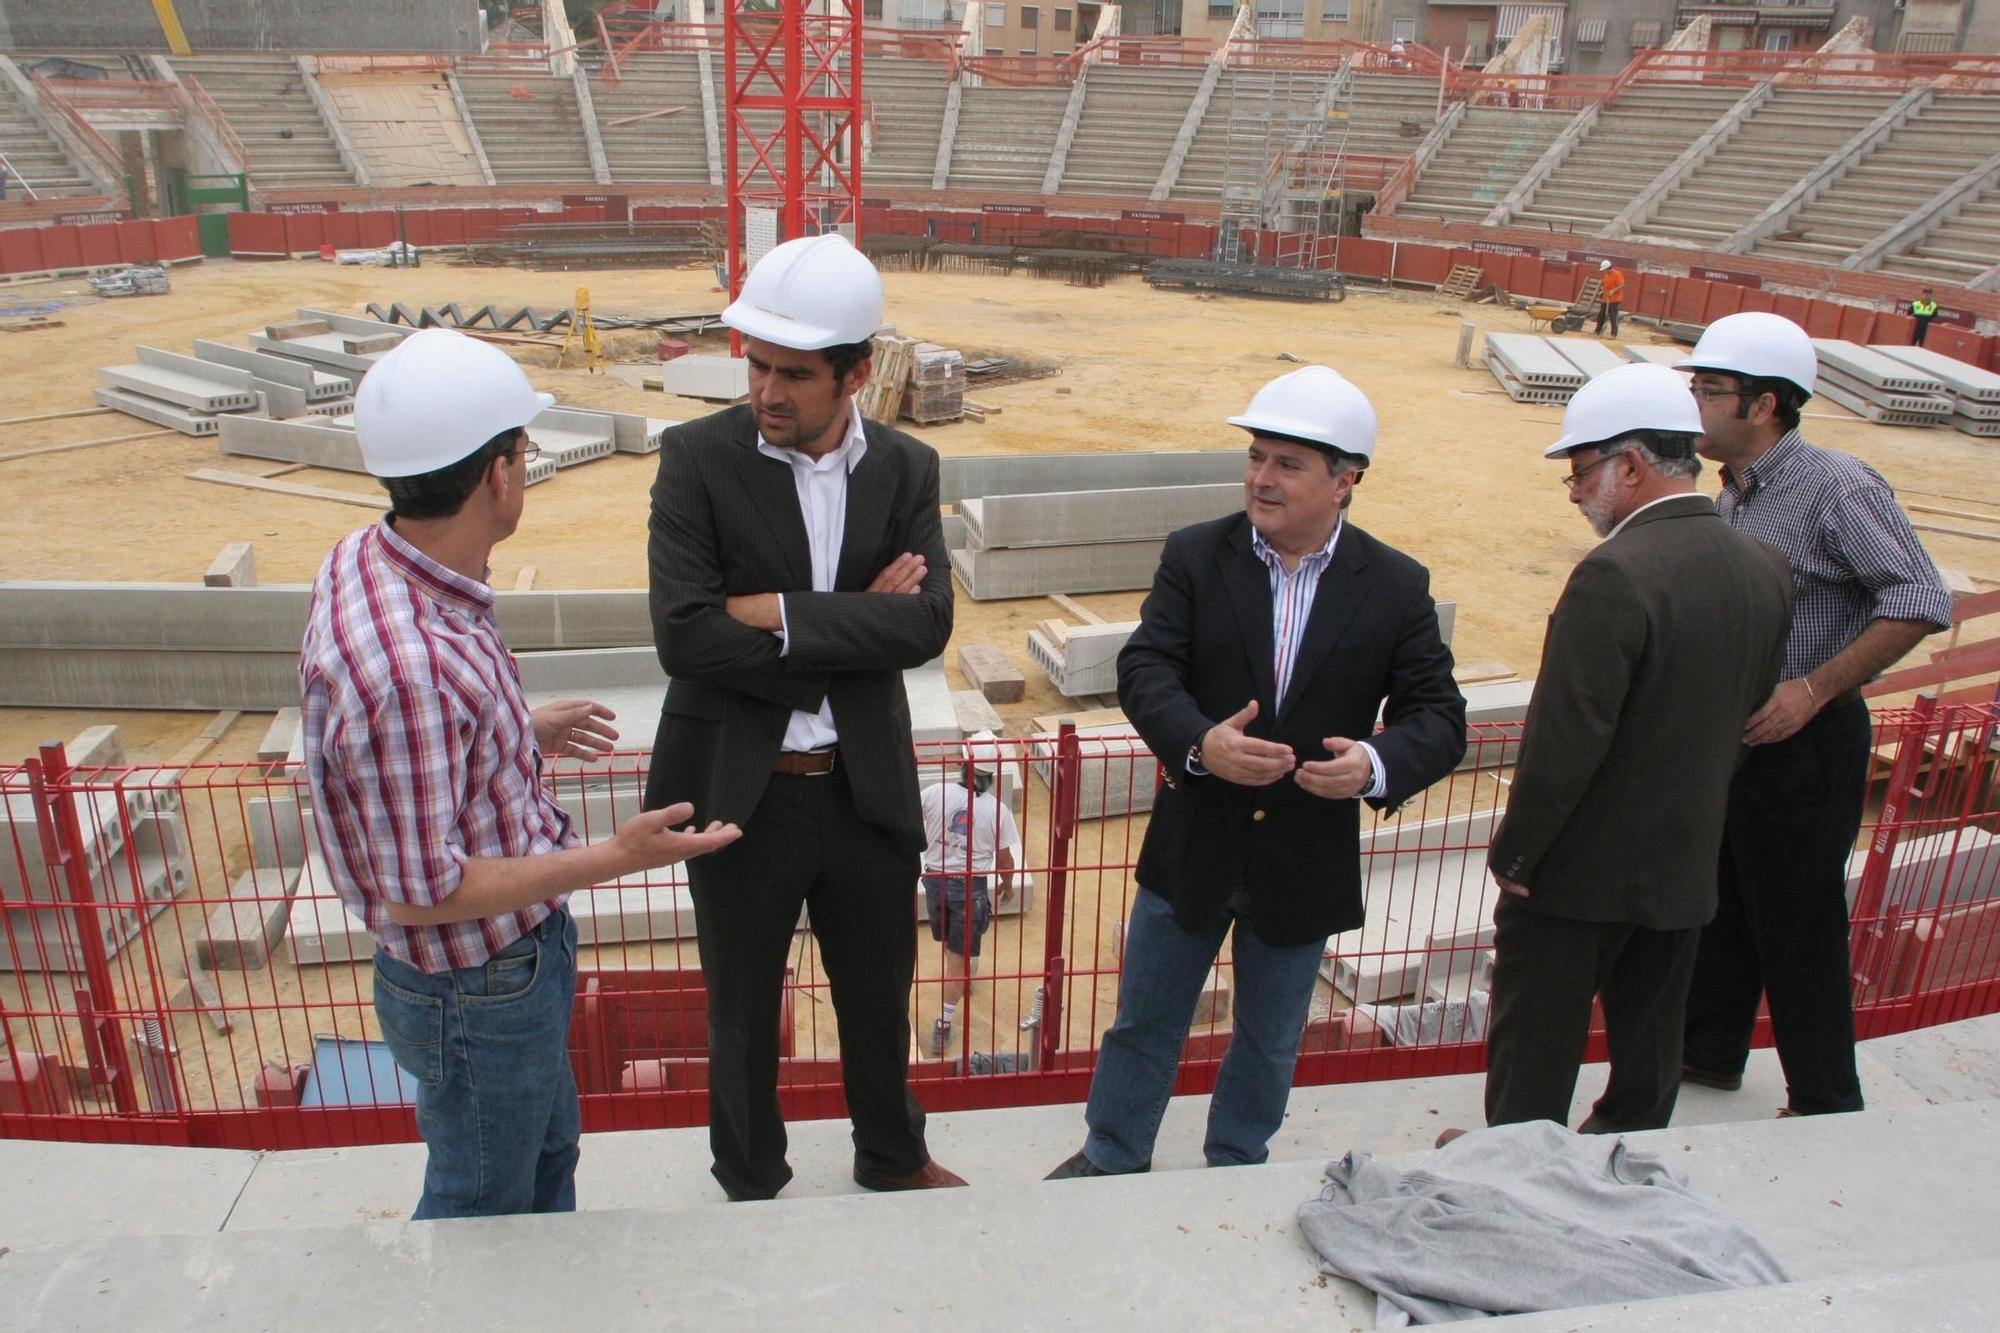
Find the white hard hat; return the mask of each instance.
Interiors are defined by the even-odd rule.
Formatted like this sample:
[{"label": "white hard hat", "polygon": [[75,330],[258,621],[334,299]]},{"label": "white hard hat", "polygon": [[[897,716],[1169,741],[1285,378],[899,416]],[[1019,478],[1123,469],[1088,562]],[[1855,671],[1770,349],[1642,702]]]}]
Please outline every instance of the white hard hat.
[{"label": "white hard hat", "polygon": [[750,337],[797,350],[815,350],[870,340],[883,321],[884,297],[881,279],[873,264],[837,232],[787,241],[768,252],[744,279],[741,295],[722,312],[722,323]]},{"label": "white hard hat", "polygon": [[520,367],[500,349],[453,330],[429,329],[412,334],[373,364],[356,391],[354,422],[363,461],[369,473],[380,478],[408,477],[432,472],[468,457],[493,437],[525,425],[556,403],[553,396],[535,391]]},{"label": "white hard hat", "polygon": [[1742,312],[1720,318],[1707,326],[1690,355],[1675,363],[1679,369],[1719,371],[1752,378],[1775,378],[1790,381],[1810,396],[1816,389],[1817,359],[1810,337],[1797,323],[1771,312]]},{"label": "white hard hat", "polygon": [[1572,396],[1563,415],[1564,436],[1545,450],[1545,457],[1558,459],[1577,449],[1601,445],[1642,429],[1700,435],[1703,431],[1699,407],[1683,374],[1658,364],[1638,363],[1617,367],[1592,379]]},{"label": "white hard hat", "polygon": [[1229,418],[1228,422],[1257,434],[1290,440],[1371,462],[1377,438],[1377,419],[1371,404],[1361,390],[1328,366],[1309,365],[1272,380],[1257,392],[1243,414]]},{"label": "white hard hat", "polygon": [[1598,267],[1600,271],[1608,271],[1612,266],[1610,259],[1600,259]]},{"label": "white hard hat", "polygon": [[998,765],[998,752],[1000,739],[991,729],[982,729],[966,737],[965,743],[966,759],[977,772],[994,773]]}]

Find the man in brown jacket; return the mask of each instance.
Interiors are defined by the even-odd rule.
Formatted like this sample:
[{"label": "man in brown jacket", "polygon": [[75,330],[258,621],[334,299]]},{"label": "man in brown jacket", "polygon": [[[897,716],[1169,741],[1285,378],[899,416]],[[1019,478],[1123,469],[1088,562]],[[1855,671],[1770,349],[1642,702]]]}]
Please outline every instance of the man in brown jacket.
[{"label": "man in brown jacket", "polygon": [[1486,1094],[1488,1124],[1567,1118],[1595,997],[1603,1003],[1611,1066],[1609,1086],[1581,1127],[1586,1132],[1618,1132],[1665,1126],[1678,1096],[1684,1004],[1700,932],[1717,907],[1715,868],[1730,778],[1741,757],[1744,720],[1768,697],[1779,673],[1793,598],[1790,568],[1778,551],[1733,531],[1695,488],[1700,417],[1680,375],[1663,367],[1633,364],[1602,375],[1579,391],[1565,412],[1565,436],[1545,452],[1570,459],[1569,495],[1604,541],[1576,567],[1552,615],[1505,816],[1488,858],[1499,887]]}]

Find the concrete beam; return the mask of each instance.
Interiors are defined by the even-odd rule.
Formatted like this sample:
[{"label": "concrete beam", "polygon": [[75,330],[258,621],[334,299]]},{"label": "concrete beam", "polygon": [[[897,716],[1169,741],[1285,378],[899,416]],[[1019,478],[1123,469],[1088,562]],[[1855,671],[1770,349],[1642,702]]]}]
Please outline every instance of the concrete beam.
[{"label": "concrete beam", "polygon": [[223,418],[218,433],[221,452],[226,455],[260,458],[362,474],[367,471],[354,430],[299,420],[280,420],[231,414]]},{"label": "concrete beam", "polygon": [[723,112],[717,102],[712,64],[714,56],[704,41],[696,52],[703,117],[703,127],[710,185],[720,187],[725,183],[726,158],[722,138]]},{"label": "concrete beam", "polygon": [[[133,364],[100,368],[100,376],[108,385],[201,413],[223,413],[249,410],[258,405],[254,391],[222,382],[220,377],[210,379],[149,365]],[[228,368],[217,368],[226,374]]]},{"label": "concrete beam", "polygon": [[1788,220],[1881,146],[1888,134],[1922,112],[1934,93],[1929,83],[1911,88],[1836,149],[1717,247],[1720,253],[1744,253],[1757,242],[1782,230]]},{"label": "concrete beam", "polygon": [[1087,96],[1088,70],[1087,65],[1074,80],[1041,187],[1041,194],[1052,195],[1058,191]]},{"label": "concrete beam", "polygon": [[444,74],[462,129],[473,152],[485,185],[489,187],[498,186],[498,181],[485,151],[474,120],[464,97],[462,87],[453,68],[447,68]]},{"label": "concrete beam", "polygon": [[306,56],[294,56],[294,62],[302,84],[333,141],[344,165],[358,186],[370,187],[373,183],[364,160],[356,149],[341,120],[338,111],[318,81],[314,64]]},{"label": "concrete beam", "polygon": [[1594,103],[1578,113],[1550,144],[1534,165],[1494,207],[1483,220],[1485,225],[1507,225],[1521,208],[1525,207],[1546,180],[1557,171],[1594,128],[1602,112],[1602,104]]},{"label": "concrete beam", "polygon": [[598,184],[609,185],[613,183],[607,156],[604,149],[586,74],[580,62],[572,68],[571,75],[577,107],[595,180]]},{"label": "concrete beam", "polygon": [[932,188],[935,192],[947,189],[961,106],[963,85],[962,78],[955,78],[948,86],[933,174]]},{"label": "concrete beam", "polygon": [[1159,539],[1182,527],[1235,512],[1244,504],[1241,483],[989,496],[959,501],[958,508],[966,522],[968,549],[1069,546],[1074,544]]},{"label": "concrete beam", "polygon": [[201,361],[248,371],[260,385],[276,384],[302,390],[310,402],[321,402],[349,397],[354,392],[354,377],[314,369],[310,364],[270,352],[204,340],[196,340],[193,345],[195,356]]},{"label": "concrete beam", "polygon": [[214,908],[209,916],[206,933],[194,941],[195,964],[209,971],[262,969],[284,935],[292,901],[300,880],[299,870],[253,869],[242,873],[230,891],[228,900]]},{"label": "concrete beam", "polygon": [[2000,153],[1995,153],[1857,249],[1841,262],[1841,268],[1866,271],[1878,268],[1884,256],[1903,251],[1926,236],[1938,225],[1952,217],[1965,205],[2000,180]]},{"label": "concrete beam", "polygon": [[1140,622],[1133,621],[1070,627],[1062,644],[1054,642],[1038,628],[1027,632],[1027,645],[1030,656],[1045,672],[1058,692],[1070,698],[1116,693],[1118,657]]},{"label": "concrete beam", "polygon": [[1601,239],[1616,239],[1630,234],[1649,221],[1669,192],[1696,167],[1705,162],[1741,129],[1746,119],[1772,95],[1774,85],[1767,79],[1748,91],[1706,131],[1695,139],[1596,234]]},{"label": "concrete beam", "polygon": [[1191,101],[1167,158],[1149,195],[1151,201],[1165,201],[1177,183],[1185,162],[1225,66],[1221,60],[1212,60],[1206,63],[1202,79]]},{"label": "concrete beam", "polygon": [[940,500],[951,505],[967,498],[1164,486],[1192,486],[1230,482],[1241,484],[1244,456],[1242,449],[1223,450],[1064,454],[1002,454],[979,456],[948,456],[940,459]]},{"label": "concrete beam", "polygon": [[976,601],[1071,593],[1142,590],[1151,586],[1164,541],[1151,540],[1013,549],[969,549],[949,553],[953,570],[966,590]]}]

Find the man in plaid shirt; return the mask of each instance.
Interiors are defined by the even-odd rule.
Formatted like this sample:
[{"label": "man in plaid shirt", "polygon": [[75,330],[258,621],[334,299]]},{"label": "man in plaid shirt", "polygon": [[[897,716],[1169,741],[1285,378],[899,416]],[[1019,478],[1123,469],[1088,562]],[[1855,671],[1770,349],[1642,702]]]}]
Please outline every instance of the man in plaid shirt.
[{"label": "man in plaid shirt", "polygon": [[372,368],[357,391],[356,428],[365,463],[390,494],[392,514],[337,544],[315,581],[301,662],[306,759],[320,844],[335,887],[375,940],[375,1006],[386,1045],[416,1084],[417,1125],[430,1151],[416,1219],[572,1210],[581,1117],[565,1046],[576,974],[576,930],[563,904],[570,891],[698,855],[735,839],[733,825],[676,831],[692,810],[684,804],[627,818],[611,840],[585,847],[540,782],[542,753],[594,760],[618,738],[604,706],[566,699],[530,712],[495,620],[487,557],[518,526],[532,447],[524,427],[554,400],[536,392],[505,353],[453,331],[431,330],[412,335]]},{"label": "man in plaid shirt", "polygon": [[1871,724],[1858,688],[1951,621],[1951,597],[1883,478],[1863,462],[1803,441],[1799,410],[1817,385],[1816,353],[1804,329],[1774,313],[1746,312],[1715,321],[1680,368],[1690,370],[1706,436],[1700,453],[1722,464],[1721,516],[1734,528],[1779,549],[1792,565],[1796,596],[1780,685],[1744,727],[1749,753],[1731,784],[1718,876],[1718,913],[1702,934],[1686,1011],[1683,1080],[1730,1091],[1740,1087],[1760,994],[1766,997],[1788,1090],[1783,1116],[1860,1110],[1864,1104],[1855,1064],[1845,867],[1860,825],[1870,761]]}]

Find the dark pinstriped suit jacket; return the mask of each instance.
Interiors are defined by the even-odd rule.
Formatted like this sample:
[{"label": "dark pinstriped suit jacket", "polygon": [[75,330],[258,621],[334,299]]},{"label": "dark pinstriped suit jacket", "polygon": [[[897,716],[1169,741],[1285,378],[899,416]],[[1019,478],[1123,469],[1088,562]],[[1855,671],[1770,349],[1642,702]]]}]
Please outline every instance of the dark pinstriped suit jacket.
[{"label": "dark pinstriped suit jacket", "polygon": [[[808,539],[790,466],[757,452],[753,413],[741,404],[666,432],[652,498],[649,544],[650,604],[659,657],[670,679],[645,794],[647,808],[691,800],[699,824],[715,818],[750,826],[793,710],[815,711],[829,698],[857,809],[864,821],[889,829],[900,846],[919,851],[924,844],[903,672],[941,654],[952,628],[953,592],[940,519],[937,454],[915,438],[870,420],[864,423],[867,453],[849,477],[844,540],[833,592],[812,592]],[[730,620],[723,608],[725,596],[784,592],[791,651],[781,657],[779,636]],[[863,592],[880,570],[905,551],[923,554],[929,568],[921,590],[912,596]]]}]

